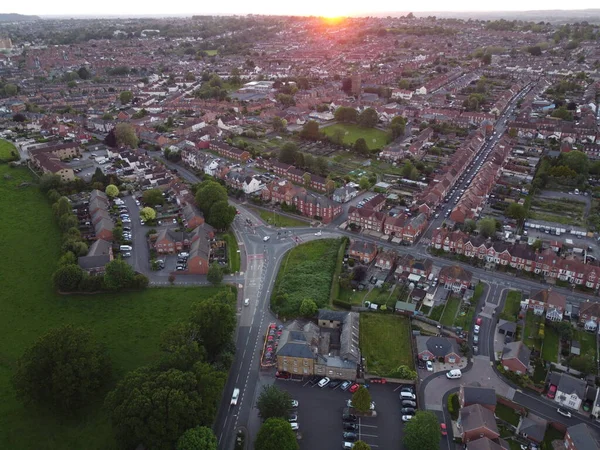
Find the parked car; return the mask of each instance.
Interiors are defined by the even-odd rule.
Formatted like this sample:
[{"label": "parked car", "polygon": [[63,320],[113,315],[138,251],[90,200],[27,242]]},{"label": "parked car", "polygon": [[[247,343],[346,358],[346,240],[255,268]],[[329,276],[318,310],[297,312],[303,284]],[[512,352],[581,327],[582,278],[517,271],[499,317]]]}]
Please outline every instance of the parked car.
[{"label": "parked car", "polygon": [[[348,399],[346,405],[351,408],[353,407],[352,404],[352,400],[350,399]],[[375,408],[375,402],[371,401],[370,408],[370,410],[374,410]]]},{"label": "parked car", "polygon": [[321,388],[325,387],[331,381],[330,378],[326,377],[325,377],[318,382],[318,386]]},{"label": "parked car", "polygon": [[473,337],[473,342],[474,344],[478,344],[479,337],[478,334],[474,334]]},{"label": "parked car", "polygon": [[481,325],[482,321],[482,317],[477,317],[476,321],[476,325],[479,325],[477,326]]},{"label": "parked car", "polygon": [[558,413],[564,416],[564,417],[571,418],[572,416],[571,412],[567,410],[562,408],[558,408],[557,410],[557,414]]},{"label": "parked car", "polygon": [[441,423],[440,425],[440,429],[442,436],[447,436],[447,428],[445,423]]},{"label": "parked car", "polygon": [[357,420],[357,416],[353,414],[343,414],[342,416],[342,420],[345,422],[356,422]]},{"label": "parked car", "polygon": [[298,418],[297,414],[291,414],[290,416],[289,414],[288,420],[290,423],[293,422],[297,422]]},{"label": "parked car", "polygon": [[401,410],[401,414],[404,415],[414,415],[416,411],[414,408],[402,408]]},{"label": "parked car", "polygon": [[548,391],[547,396],[550,399],[554,399],[556,395],[557,387],[556,385],[550,385],[550,387]]},{"label": "parked car", "polygon": [[349,389],[350,394],[351,393],[355,393],[359,388],[361,386],[357,383],[354,383]]},{"label": "parked car", "polygon": [[330,389],[334,389],[341,385],[342,381],[340,380],[334,380],[329,383],[329,387]]},{"label": "parked car", "polygon": [[287,379],[291,378],[291,373],[284,371],[277,371],[275,375],[276,378],[281,379]]},{"label": "parked car", "polygon": [[343,439],[346,441],[352,442],[357,440],[358,437],[356,433],[352,432],[344,432],[343,435]]},{"label": "parked car", "polygon": [[299,424],[296,422],[290,422],[291,427],[293,431],[298,431],[299,429]]},{"label": "parked car", "polygon": [[477,334],[480,332],[480,327],[479,325],[475,325],[474,328],[474,333]]},{"label": "parked car", "polygon": [[297,400],[293,399],[291,401],[291,407],[294,408],[298,408],[299,404],[299,402]]},{"label": "parked car", "polygon": [[414,417],[411,415],[403,415],[401,418],[401,419],[403,422],[407,422],[411,420]]},{"label": "parked car", "polygon": [[433,372],[433,365],[432,361],[427,361],[426,364],[427,371]]},{"label": "parked car", "polygon": [[343,425],[343,429],[346,430],[350,431],[354,431],[358,430],[358,425],[352,422],[344,422]]},{"label": "parked car", "polygon": [[400,392],[406,392],[414,394],[414,388],[413,388],[410,386],[403,386],[400,390]]},{"label": "parked car", "polygon": [[401,403],[402,407],[407,407],[416,408],[417,405],[415,401],[407,400],[401,400],[403,401]]},{"label": "parked car", "polygon": [[346,391],[350,386],[352,383],[349,381],[345,381],[341,384],[340,388],[342,391]]}]

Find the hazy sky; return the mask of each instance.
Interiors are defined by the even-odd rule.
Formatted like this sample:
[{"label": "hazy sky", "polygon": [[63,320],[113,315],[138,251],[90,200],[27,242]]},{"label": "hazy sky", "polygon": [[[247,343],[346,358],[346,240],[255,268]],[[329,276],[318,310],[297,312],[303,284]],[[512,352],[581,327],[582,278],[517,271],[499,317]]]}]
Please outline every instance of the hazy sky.
[{"label": "hazy sky", "polygon": [[176,1],[172,2],[147,0],[107,0],[97,1],[65,0],[31,0],[11,3],[10,12],[39,15],[110,15],[197,14],[279,14],[337,16],[350,15],[366,15],[370,12],[435,11],[506,11],[599,8],[598,0],[575,0],[568,2],[561,0],[505,0],[496,3],[477,0],[458,0],[454,1],[440,0],[429,0],[414,2],[399,2],[395,0],[380,0],[373,3],[355,0],[306,0],[296,1],[268,0],[250,1],[246,0],[208,1]]}]

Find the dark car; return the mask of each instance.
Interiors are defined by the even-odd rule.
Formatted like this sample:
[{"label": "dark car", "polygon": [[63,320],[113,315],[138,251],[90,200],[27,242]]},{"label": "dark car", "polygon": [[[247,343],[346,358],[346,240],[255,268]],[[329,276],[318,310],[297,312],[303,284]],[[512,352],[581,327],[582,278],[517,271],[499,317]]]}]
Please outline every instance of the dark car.
[{"label": "dark car", "polygon": [[401,407],[416,408],[416,402],[409,400],[402,400],[401,405],[403,406]]},{"label": "dark car", "polygon": [[291,377],[291,373],[284,371],[277,371],[275,375],[276,378],[281,379],[288,379]]},{"label": "dark car", "polygon": [[414,415],[416,411],[415,410],[414,408],[402,408],[401,410],[401,414],[404,415]]},{"label": "dark car", "polygon": [[350,422],[344,422],[343,424],[343,428],[344,430],[353,431],[357,431],[358,429],[358,425],[354,423]]},{"label": "dark car", "polygon": [[343,438],[345,441],[352,442],[357,440],[357,434],[353,432],[344,432],[343,434]]},{"label": "dark car", "polygon": [[342,381],[340,380],[334,380],[330,382],[328,386],[330,387],[328,388],[334,389],[341,385],[342,383]]},{"label": "dark car", "polygon": [[342,419],[345,422],[356,422],[357,420],[357,416],[352,414],[343,414]]}]

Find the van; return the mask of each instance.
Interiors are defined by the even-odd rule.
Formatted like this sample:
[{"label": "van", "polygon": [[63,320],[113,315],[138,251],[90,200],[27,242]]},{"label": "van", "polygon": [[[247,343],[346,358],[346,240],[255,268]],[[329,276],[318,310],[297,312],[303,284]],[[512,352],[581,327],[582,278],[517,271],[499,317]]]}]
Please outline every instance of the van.
[{"label": "van", "polygon": [[401,391],[399,395],[400,399],[403,400],[415,400],[416,396],[412,393],[407,391]]},{"label": "van", "polygon": [[452,370],[448,371],[446,375],[448,379],[458,379],[462,377],[462,373],[460,369],[454,369]]},{"label": "van", "polygon": [[120,251],[130,251],[132,250],[132,246],[128,245],[121,245],[120,247]]}]

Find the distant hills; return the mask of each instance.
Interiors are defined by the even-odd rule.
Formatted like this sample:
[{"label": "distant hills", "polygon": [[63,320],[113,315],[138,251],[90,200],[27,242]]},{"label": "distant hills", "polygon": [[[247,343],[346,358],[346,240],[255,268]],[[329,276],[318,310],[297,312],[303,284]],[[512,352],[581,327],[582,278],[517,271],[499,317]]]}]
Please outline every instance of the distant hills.
[{"label": "distant hills", "polygon": [[30,22],[34,21],[41,20],[39,16],[27,15],[18,14],[14,13],[0,13],[0,22]]}]

